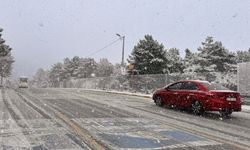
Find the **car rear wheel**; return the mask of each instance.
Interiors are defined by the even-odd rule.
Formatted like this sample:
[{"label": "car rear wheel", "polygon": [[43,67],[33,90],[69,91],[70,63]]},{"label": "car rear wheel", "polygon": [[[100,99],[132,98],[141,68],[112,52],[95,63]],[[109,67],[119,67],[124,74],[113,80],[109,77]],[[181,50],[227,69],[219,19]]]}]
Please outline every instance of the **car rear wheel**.
[{"label": "car rear wheel", "polygon": [[155,104],[160,107],[164,106],[163,105],[163,101],[161,97],[159,96],[158,95],[155,99]]},{"label": "car rear wheel", "polygon": [[219,111],[220,115],[223,117],[227,118],[231,116],[232,112],[232,110],[231,110],[225,109],[227,110],[223,110]]},{"label": "car rear wheel", "polygon": [[198,101],[194,101],[193,103],[192,101],[191,108],[192,112],[196,115],[201,115],[204,111],[202,105],[202,103]]}]

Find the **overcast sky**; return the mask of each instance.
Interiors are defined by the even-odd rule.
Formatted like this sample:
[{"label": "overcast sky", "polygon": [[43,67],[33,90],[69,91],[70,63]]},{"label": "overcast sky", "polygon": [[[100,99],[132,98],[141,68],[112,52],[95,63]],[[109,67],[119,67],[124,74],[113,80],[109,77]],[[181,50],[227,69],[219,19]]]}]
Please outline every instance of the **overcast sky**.
[{"label": "overcast sky", "polygon": [[1,0],[0,7],[0,27],[4,29],[3,37],[6,41],[13,49],[12,53],[16,60],[14,68],[14,76],[25,75],[31,75],[40,67],[48,69],[52,64],[62,60],[66,57],[72,57],[76,55],[82,57],[94,57],[97,61],[103,57],[107,58],[113,63],[121,63],[121,54],[122,42],[120,41],[100,52],[94,55],[90,54],[117,39],[116,32],[126,36],[125,47],[125,58],[127,58],[136,43],[146,34],[150,34],[167,48],[178,47],[183,55],[185,48],[189,48],[195,52],[203,40],[209,35],[222,42],[226,48],[233,51],[238,50],[247,50],[250,46],[250,1],[246,0]]}]

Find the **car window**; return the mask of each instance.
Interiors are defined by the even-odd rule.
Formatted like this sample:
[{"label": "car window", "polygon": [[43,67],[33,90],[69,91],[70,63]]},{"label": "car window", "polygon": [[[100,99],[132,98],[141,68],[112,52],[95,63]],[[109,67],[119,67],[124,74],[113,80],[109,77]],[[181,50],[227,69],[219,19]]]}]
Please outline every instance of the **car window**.
[{"label": "car window", "polygon": [[184,90],[198,90],[199,89],[197,85],[191,82],[185,82],[184,84],[183,82],[181,89]]},{"label": "car window", "polygon": [[208,90],[229,90],[229,89],[217,83],[215,83],[203,82],[202,84],[207,87]]},{"label": "car window", "polygon": [[178,83],[173,84],[167,87],[167,89],[172,90],[180,90],[182,85],[182,82],[178,82]]}]

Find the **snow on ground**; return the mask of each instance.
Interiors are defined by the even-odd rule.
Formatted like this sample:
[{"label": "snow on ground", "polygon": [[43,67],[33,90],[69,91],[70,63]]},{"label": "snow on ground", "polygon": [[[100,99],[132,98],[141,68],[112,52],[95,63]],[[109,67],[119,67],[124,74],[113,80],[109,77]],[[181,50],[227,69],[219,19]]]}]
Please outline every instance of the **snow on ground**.
[{"label": "snow on ground", "polygon": [[250,106],[248,105],[242,105],[242,111],[249,112],[250,112]]},{"label": "snow on ground", "polygon": [[105,90],[93,89],[87,89],[85,90],[97,91],[110,93],[121,94],[125,95],[138,96],[148,98],[152,98],[152,94],[146,94],[140,93],[136,93],[125,91],[120,92],[122,91],[109,90]]}]

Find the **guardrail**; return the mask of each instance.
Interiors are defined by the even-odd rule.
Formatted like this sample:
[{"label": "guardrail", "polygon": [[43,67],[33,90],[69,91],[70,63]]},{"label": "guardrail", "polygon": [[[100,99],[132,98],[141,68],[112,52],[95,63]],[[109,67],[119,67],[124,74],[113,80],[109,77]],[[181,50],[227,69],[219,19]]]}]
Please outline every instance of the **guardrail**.
[{"label": "guardrail", "polygon": [[241,96],[243,99],[243,104],[246,105],[250,105],[250,96],[246,96],[246,97],[241,95]]}]

